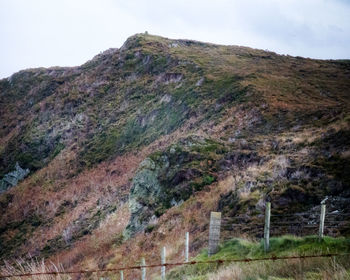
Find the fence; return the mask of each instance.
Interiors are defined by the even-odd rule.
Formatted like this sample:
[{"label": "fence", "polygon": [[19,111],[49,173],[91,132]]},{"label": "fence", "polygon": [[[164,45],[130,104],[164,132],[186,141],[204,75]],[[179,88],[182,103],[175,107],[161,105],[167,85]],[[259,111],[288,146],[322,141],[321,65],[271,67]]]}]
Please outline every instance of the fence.
[{"label": "fence", "polygon": [[246,263],[262,261],[266,261],[289,260],[298,259],[305,260],[303,259],[322,258],[327,258],[345,256],[349,256],[350,253],[346,253],[340,254],[331,254],[313,255],[291,256],[286,256],[278,257],[274,256],[270,257],[255,258],[235,259],[222,259],[202,261],[179,262],[173,263],[164,263],[147,265],[143,264],[139,266],[134,266],[124,267],[109,269],[87,270],[67,271],[58,271],[44,272],[30,273],[14,274],[4,275],[0,275],[0,279],[4,279],[14,277],[26,277],[48,275],[64,275],[83,274],[87,274],[109,272],[120,272],[120,279],[124,280],[124,271],[131,270],[141,270],[141,279],[145,279],[146,273],[146,268],[154,268],[158,267],[162,268],[167,267],[171,267],[187,265],[206,264],[212,264],[235,263]]},{"label": "fence", "polygon": [[267,202],[265,209],[265,215],[260,217],[248,218],[244,216],[228,217],[223,218],[221,222],[221,230],[224,234],[224,237],[219,240],[224,241],[236,237],[241,236],[248,232],[250,236],[254,236],[257,238],[262,238],[264,242],[265,251],[269,251],[269,242],[270,236],[275,236],[280,235],[291,234],[299,236],[306,235],[318,235],[321,240],[326,232],[326,234],[332,236],[339,235],[339,229],[349,223],[343,219],[349,217],[350,219],[350,213],[343,213],[336,211],[329,213],[326,212],[326,203],[321,203],[320,207],[315,207],[320,213],[310,212],[304,213],[274,214],[272,211],[271,203]]},{"label": "fence", "polygon": [[[253,221],[254,229],[259,231],[264,241],[264,248],[266,252],[269,251],[269,243],[270,235],[274,235],[274,230],[278,229],[280,233],[284,229],[288,229],[292,230],[296,227],[311,230],[314,234],[318,232],[319,239],[322,239],[326,228],[336,228],[338,223],[346,217],[350,217],[350,213],[342,213],[338,212],[326,213],[326,206],[323,202],[321,205],[317,223],[315,214],[300,213],[292,214],[271,214],[271,204],[267,201],[265,209],[265,215]],[[124,271],[129,270],[140,270],[142,280],[146,280],[146,269],[160,267],[161,280],[166,280],[166,268],[176,266],[202,264],[233,262],[246,262],[296,259],[319,258],[332,257],[350,255],[350,254],[330,254],[302,256],[271,257],[251,259],[247,258],[243,259],[225,259],[202,261],[189,261],[189,251],[190,237],[187,231],[184,239],[185,249],[185,254],[184,262],[166,263],[166,247],[161,248],[161,263],[146,265],[145,257],[141,259],[141,265],[109,269],[91,270],[69,271],[61,271],[30,273],[25,273],[13,275],[0,275],[0,279],[6,278],[17,277],[48,275],[97,273],[110,272],[120,272],[120,279],[124,280]],[[242,233],[242,229],[250,229],[246,217],[228,217],[222,218],[220,212],[211,212],[210,216],[208,253],[209,257],[217,252],[220,241],[226,241],[220,238],[221,231],[226,232],[228,231],[237,235]],[[284,220],[289,218],[289,222]]]}]

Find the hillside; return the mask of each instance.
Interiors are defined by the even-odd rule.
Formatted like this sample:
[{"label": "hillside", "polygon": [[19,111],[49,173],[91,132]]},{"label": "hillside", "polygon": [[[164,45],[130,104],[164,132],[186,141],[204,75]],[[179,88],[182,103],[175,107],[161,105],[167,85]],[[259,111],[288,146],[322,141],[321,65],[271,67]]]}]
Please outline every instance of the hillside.
[{"label": "hillside", "polygon": [[[195,255],[206,246],[210,211],[221,211],[224,217],[239,217],[243,227],[241,232],[224,231],[223,235],[229,237],[243,234],[252,238],[261,238],[258,223],[263,215],[265,201],[271,201],[273,214],[318,213],[319,202],[328,196],[327,211],[350,214],[350,60],[317,60],[280,55],[270,52],[243,47],[217,45],[187,40],[172,40],[146,34],[138,34],[129,38],[120,49],[109,49],[81,66],[68,68],[43,68],[23,70],[0,82],[0,179],[0,260],[34,256],[62,263],[65,268],[93,268],[136,263],[143,254],[150,263],[158,259],[160,245],[170,245],[169,258],[176,260],[186,230],[191,233],[191,255]],[[348,236],[350,232],[350,219],[341,219],[334,228],[325,229],[327,235]],[[291,228],[289,233],[296,234],[297,228]]]}]

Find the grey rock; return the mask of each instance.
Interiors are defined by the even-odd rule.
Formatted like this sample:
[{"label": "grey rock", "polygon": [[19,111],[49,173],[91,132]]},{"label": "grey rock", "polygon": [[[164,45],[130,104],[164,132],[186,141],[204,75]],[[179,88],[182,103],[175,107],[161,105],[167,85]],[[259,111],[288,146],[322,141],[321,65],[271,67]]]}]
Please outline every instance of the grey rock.
[{"label": "grey rock", "polygon": [[202,85],[204,81],[204,77],[200,78],[196,83],[196,86],[201,86]]},{"label": "grey rock", "polygon": [[143,230],[147,226],[154,215],[154,207],[162,195],[162,188],[158,179],[159,170],[168,166],[167,159],[162,157],[164,164],[165,165],[159,166],[150,158],[146,158],[140,165],[138,171],[134,177],[132,183],[132,185],[129,197],[129,208],[131,215],[129,223],[123,234],[124,238],[128,239],[135,233]]},{"label": "grey rock", "polygon": [[[210,168],[203,165],[207,169],[202,170],[200,162],[206,163],[212,159],[208,150],[213,148],[212,146],[220,148],[219,144],[213,144],[213,141],[209,141],[199,136],[192,136],[181,140],[175,145],[169,146],[166,150],[151,155],[140,163],[139,167],[132,181],[131,189],[129,195],[129,202],[130,218],[127,226],[123,233],[124,239],[128,239],[138,232],[142,232],[151,223],[163,214],[167,209],[181,205],[186,200],[195,192],[200,190],[206,185],[211,183],[214,178],[206,174],[213,172]],[[209,182],[204,180],[209,176]],[[212,167],[215,168],[215,163]],[[193,162],[197,164],[190,164]]]},{"label": "grey rock", "polygon": [[4,192],[10,188],[16,186],[20,180],[24,179],[29,173],[30,171],[29,169],[25,169],[21,168],[17,161],[16,163],[15,168],[15,170],[11,172],[6,174],[0,181],[0,193]]}]

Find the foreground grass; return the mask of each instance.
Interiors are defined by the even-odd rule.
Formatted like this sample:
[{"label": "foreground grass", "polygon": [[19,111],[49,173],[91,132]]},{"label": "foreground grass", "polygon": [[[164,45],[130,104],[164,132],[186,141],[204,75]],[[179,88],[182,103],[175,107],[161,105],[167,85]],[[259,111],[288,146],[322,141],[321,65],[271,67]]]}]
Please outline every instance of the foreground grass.
[{"label": "foreground grass", "polygon": [[[184,266],[173,269],[167,275],[167,279],[210,280],[275,280],[308,279],[312,280],[321,279],[343,280],[350,279],[350,255],[329,258],[295,259],[288,260],[260,261],[245,263],[224,263],[220,265],[214,264],[201,264]],[[240,259],[249,258],[253,259],[267,257],[296,256],[319,255],[333,253],[345,254],[350,253],[350,238],[337,238],[325,237],[323,240],[319,241],[317,236],[308,236],[303,238],[291,236],[275,237],[270,239],[271,251],[265,254],[262,242],[251,241],[243,239],[233,239],[222,244],[217,254],[208,258],[207,250],[203,250],[194,260],[199,261],[203,261],[225,259]],[[26,262],[19,259],[16,263],[11,265],[7,263],[0,268],[0,275],[9,275],[27,273],[41,273],[51,271],[62,271],[63,267],[52,264],[46,264],[42,261],[33,260]],[[5,279],[67,280],[72,278],[68,275],[60,274],[62,275],[46,275],[23,277],[11,277]],[[91,275],[85,274],[82,279],[101,279],[96,275]],[[119,275],[116,272],[106,279],[119,279]],[[153,276],[148,279],[154,279]]]},{"label": "foreground grass", "polygon": [[[8,275],[31,274],[52,272],[65,271],[61,265],[56,266],[54,263],[46,264],[43,260],[31,259],[27,261],[22,259],[18,259],[12,264],[5,262],[3,266],[0,266],[0,275]],[[14,276],[10,277],[0,277],[0,279],[23,280],[23,279],[48,280],[70,280],[71,278],[69,275],[61,274],[52,275],[48,274],[41,274],[43,275],[38,275],[19,277]]]},{"label": "foreground grass", "polygon": [[[193,265],[172,270],[166,279],[216,279],[214,280],[237,279],[249,280],[268,279],[274,280],[281,279],[350,279],[350,256],[340,256],[329,258],[316,258],[300,260],[300,259],[268,261],[260,261],[248,263],[230,263],[220,265],[214,264],[203,264]],[[262,242],[257,242],[240,239],[233,239],[222,244],[218,253],[209,258],[205,249],[194,260],[201,261],[224,259],[260,258],[262,257],[283,256],[318,255],[332,253],[350,253],[350,239],[344,238],[336,238],[326,237],[320,242],[316,236],[311,236],[300,238],[292,236],[282,236],[284,237],[270,238],[271,251],[265,255]]]}]

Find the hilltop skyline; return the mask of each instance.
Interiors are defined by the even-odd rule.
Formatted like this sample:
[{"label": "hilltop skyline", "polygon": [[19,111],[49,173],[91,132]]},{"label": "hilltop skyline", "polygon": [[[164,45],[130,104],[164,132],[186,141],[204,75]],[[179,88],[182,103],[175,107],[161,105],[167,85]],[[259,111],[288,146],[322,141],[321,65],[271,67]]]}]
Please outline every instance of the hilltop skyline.
[{"label": "hilltop skyline", "polygon": [[177,1],[176,3],[168,1],[156,1],[144,3],[140,1],[125,2],[105,0],[97,2],[93,1],[51,1],[35,0],[31,1],[15,0],[13,1],[0,1],[0,35],[2,39],[0,50],[0,78],[5,78],[22,69],[40,67],[81,65],[98,53],[110,48],[119,48],[128,37],[134,34],[147,31],[151,34],[155,34],[174,39],[185,38],[220,44],[245,46],[273,51],[281,54],[326,59],[343,59],[350,58],[348,47],[350,43],[350,21],[348,17],[350,10],[349,2],[340,0],[282,1],[267,0],[263,1],[250,0],[242,2],[238,1]]}]

